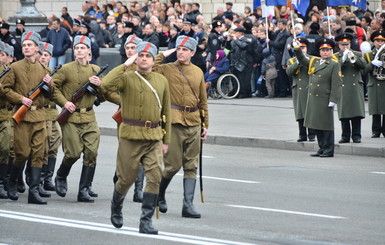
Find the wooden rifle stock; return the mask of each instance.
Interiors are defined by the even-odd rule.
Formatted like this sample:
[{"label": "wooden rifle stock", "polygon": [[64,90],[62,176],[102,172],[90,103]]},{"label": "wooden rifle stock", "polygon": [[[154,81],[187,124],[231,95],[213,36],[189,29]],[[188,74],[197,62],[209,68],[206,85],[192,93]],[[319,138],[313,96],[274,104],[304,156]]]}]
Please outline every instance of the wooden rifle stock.
[{"label": "wooden rifle stock", "polygon": [[[28,96],[29,99],[34,100],[40,93],[42,91],[46,92],[47,94],[51,93],[51,90],[49,86],[43,81],[41,81],[36,87],[29,92],[27,96]],[[26,114],[29,109],[29,107],[25,105],[22,105],[16,112],[13,116],[14,121],[18,124],[23,120]],[[60,69],[62,65],[58,65],[49,75],[51,77]]]},{"label": "wooden rifle stock", "polygon": [[[82,87],[76,90],[72,96],[71,101],[73,103],[79,101],[86,92],[96,95],[96,89],[94,85],[89,81],[87,81]],[[61,113],[57,116],[56,120],[61,126],[65,124],[68,120],[72,113],[69,111],[63,106]],[[100,76],[108,67],[108,65],[104,65],[95,75],[96,76]]]}]

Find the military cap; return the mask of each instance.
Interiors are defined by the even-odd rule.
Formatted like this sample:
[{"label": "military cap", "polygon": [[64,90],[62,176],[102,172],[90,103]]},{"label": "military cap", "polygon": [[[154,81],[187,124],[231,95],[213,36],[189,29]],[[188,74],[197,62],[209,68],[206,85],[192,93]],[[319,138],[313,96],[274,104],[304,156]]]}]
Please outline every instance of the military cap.
[{"label": "military cap", "polygon": [[80,26],[81,24],[81,23],[78,19],[74,19],[73,21],[73,25],[75,25]]},{"label": "military cap", "polygon": [[5,45],[5,49],[4,51],[8,56],[13,57],[14,57],[14,50],[13,46],[10,45],[6,43],[4,43]]},{"label": "military cap", "polygon": [[333,49],[335,44],[333,40],[331,39],[325,38],[321,38],[316,41],[316,47],[319,49],[325,49],[323,48]]},{"label": "military cap", "polygon": [[22,43],[26,40],[30,40],[32,41],[38,46],[41,39],[40,35],[36,32],[35,32],[29,31],[31,32],[25,32],[22,34],[22,38],[21,39]]},{"label": "military cap", "polygon": [[370,39],[372,42],[376,40],[385,40],[385,33],[383,29],[379,29],[381,30],[378,30],[372,33]]},{"label": "military cap", "polygon": [[0,28],[3,28],[9,30],[10,29],[10,25],[7,23],[1,23],[0,26]]},{"label": "military cap", "polygon": [[198,44],[197,40],[191,37],[182,35],[183,36],[179,36],[176,41],[176,47],[182,46],[183,47],[189,48],[191,50],[195,52]]},{"label": "military cap", "polygon": [[25,21],[21,19],[17,19],[16,22],[16,24],[20,24],[25,25]]},{"label": "military cap", "polygon": [[186,19],[184,21],[183,19],[183,24],[190,24],[191,26],[192,22],[190,20]]},{"label": "military cap", "polygon": [[0,52],[5,52],[5,42],[4,44],[1,40],[0,42]]},{"label": "military cap", "polygon": [[79,44],[83,44],[87,46],[89,49],[91,46],[91,42],[89,38],[86,36],[78,35],[74,37],[73,47],[74,47]]},{"label": "military cap", "polygon": [[343,33],[345,34],[341,34],[335,37],[335,41],[339,44],[350,44],[352,39],[353,39],[353,36],[352,35],[348,33]]},{"label": "military cap", "polygon": [[298,37],[299,44],[300,42],[300,47],[305,47],[309,46],[309,42],[306,38],[302,37],[300,37],[299,39]]},{"label": "military cap", "polygon": [[157,52],[157,47],[153,44],[149,42],[145,41],[143,41],[139,43],[136,48],[136,53],[138,54],[142,52],[147,52],[151,54],[154,60],[156,60],[155,59]]},{"label": "military cap", "polygon": [[215,29],[217,27],[222,26],[222,22],[220,21],[214,21],[212,24],[212,28]]},{"label": "military cap", "polygon": [[80,27],[84,27],[88,29],[89,30],[90,30],[90,26],[86,23],[82,21],[80,24]]},{"label": "military cap", "polygon": [[53,45],[49,43],[44,42],[40,42],[39,45],[39,53],[42,54],[44,53],[44,51],[48,52],[52,57],[53,49]]},{"label": "military cap", "polygon": [[134,35],[129,35],[131,36],[128,36],[125,42],[124,47],[130,43],[136,44],[137,45],[141,42],[143,42],[141,41],[143,40],[138,37]]},{"label": "military cap", "polygon": [[134,24],[132,22],[126,21],[123,23],[123,27],[134,28]]},{"label": "military cap", "polygon": [[177,25],[173,25],[169,28],[172,29],[173,29],[177,31],[178,33],[180,30],[180,29]]},{"label": "military cap", "polygon": [[234,29],[234,32],[240,32],[244,33],[245,31],[246,30],[242,27],[238,27]]}]

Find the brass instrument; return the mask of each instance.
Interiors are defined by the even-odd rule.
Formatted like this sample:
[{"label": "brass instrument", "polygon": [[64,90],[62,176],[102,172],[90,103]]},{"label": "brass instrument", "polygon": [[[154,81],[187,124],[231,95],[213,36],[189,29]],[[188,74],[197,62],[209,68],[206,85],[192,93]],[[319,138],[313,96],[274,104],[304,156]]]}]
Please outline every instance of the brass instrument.
[{"label": "brass instrument", "polygon": [[373,70],[373,76],[378,80],[385,80],[385,44],[381,46],[381,47],[377,52],[375,56],[374,60],[377,60],[382,61],[382,65],[378,67],[375,66]]}]

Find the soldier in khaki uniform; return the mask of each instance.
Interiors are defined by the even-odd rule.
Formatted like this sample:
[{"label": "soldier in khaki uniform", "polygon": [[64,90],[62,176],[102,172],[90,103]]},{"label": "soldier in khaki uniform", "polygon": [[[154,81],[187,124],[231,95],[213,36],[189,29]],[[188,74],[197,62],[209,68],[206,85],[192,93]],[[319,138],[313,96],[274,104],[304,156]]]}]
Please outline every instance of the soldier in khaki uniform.
[{"label": "soldier in khaki uniform", "polygon": [[363,82],[361,74],[366,65],[361,53],[351,50],[351,41],[354,37],[350,34],[341,34],[334,39],[338,43],[340,51],[334,55],[338,58],[341,67],[342,77],[341,94],[337,105],[339,118],[341,122],[342,132],[341,140],[339,140],[339,143],[348,143],[351,137],[354,143],[361,143],[361,120],[365,117],[364,94]]},{"label": "soldier in khaki uniform", "polygon": [[119,128],[119,147],[117,155],[116,173],[117,179],[114,188],[113,197],[111,203],[111,221],[114,226],[118,228],[122,227],[123,223],[122,209],[124,198],[130,187],[134,182],[137,176],[137,170],[140,165],[144,166],[146,181],[146,186],[143,194],[142,209],[142,214],[140,220],[139,232],[149,234],[158,234],[157,230],[152,227],[152,217],[154,213],[157,201],[159,186],[162,174],[162,167],[163,153],[166,153],[170,142],[170,137],[171,123],[168,119],[170,118],[170,97],[168,83],[164,76],[151,71],[157,51],[156,46],[148,42],[142,42],[136,47],[137,54],[131,57],[125,64],[130,66],[136,57],[137,67],[137,71],[124,72],[120,77],[112,76],[106,76],[103,80],[103,87],[112,91],[118,91],[120,95],[123,121]]},{"label": "soldier in khaki uniform", "polygon": [[8,196],[13,200],[18,200],[17,185],[17,180],[29,157],[31,157],[31,183],[29,188],[28,203],[39,204],[46,204],[47,202],[39,196],[38,190],[43,162],[45,135],[45,112],[43,108],[46,97],[41,92],[33,101],[25,96],[43,80],[46,84],[51,84],[51,78],[48,74],[48,71],[37,61],[37,54],[39,50],[38,43],[40,40],[40,35],[34,32],[25,32],[22,36],[22,50],[25,58],[11,65],[12,70],[5,76],[3,84],[5,95],[8,101],[16,105],[16,110],[23,104],[29,108],[23,120],[18,124],[14,123],[14,139],[15,157],[8,182]]},{"label": "soldier in khaki uniform", "polygon": [[[167,205],[165,197],[165,193],[166,189],[174,175],[183,167],[184,175],[183,183],[184,191],[184,195],[182,213],[182,217],[200,218],[201,214],[196,211],[193,205],[193,201],[196,182],[196,174],[198,166],[200,147],[200,140],[206,140],[208,124],[208,113],[207,98],[204,77],[201,69],[191,63],[191,57],[195,54],[197,43],[195,39],[185,36],[179,36],[176,42],[177,54],[178,60],[174,63],[159,65],[154,66],[154,71],[161,73],[168,79],[170,88],[171,98],[172,120],[172,128],[170,148],[169,152],[165,154],[164,161],[165,166],[159,192],[158,204],[161,212],[167,212]],[[205,117],[203,123],[201,120],[201,113],[203,110]],[[159,59],[165,58],[161,54]],[[160,59],[156,63],[161,63]],[[204,127],[200,126],[204,123]]]},{"label": "soldier in khaki uniform", "polygon": [[[309,128],[307,129],[303,126],[308,94],[308,87],[309,81],[308,68],[304,66],[299,63],[297,57],[295,57],[288,60],[286,72],[289,77],[290,75],[293,79],[292,90],[293,101],[295,116],[298,123],[299,131],[299,138],[297,142],[307,141],[307,137],[311,141],[315,141],[315,133],[313,129]],[[302,52],[308,60],[311,58],[307,53],[307,48],[309,44],[308,40],[305,38],[299,38],[300,46]]]},{"label": "soldier in khaki uniform", "polygon": [[368,86],[369,115],[372,115],[372,138],[379,138],[382,132],[385,137],[385,80],[379,80],[374,74],[374,70],[382,71],[382,75],[384,74],[383,67],[385,62],[374,58],[376,54],[381,47],[384,47],[385,41],[385,33],[382,29],[371,34],[371,40],[374,44],[375,48],[372,52],[365,53],[365,58],[368,63],[366,66],[365,72],[369,73]]},{"label": "soldier in khaki uniform", "polygon": [[319,147],[320,148],[316,154],[312,154],[311,156],[318,157],[334,157],[334,120],[333,109],[340,95],[340,87],[342,82],[341,77],[341,70],[338,61],[332,59],[332,50],[334,46],[334,40],[324,38],[317,41],[316,46],[320,51],[321,58],[315,57],[307,59],[300,49],[300,43],[296,40],[294,40],[293,45],[295,49],[295,53],[300,63],[306,67],[308,67],[309,79],[308,99],[305,113],[304,126],[315,130]]},{"label": "soldier in khaki uniform", "polygon": [[[3,94],[2,88],[2,84],[3,78],[1,78],[0,81],[0,140],[1,138],[0,145],[0,199],[4,199],[8,198],[7,193],[5,190],[5,184],[6,186],[5,180],[7,172],[8,166],[8,162],[10,150],[11,138],[11,121],[12,113],[11,115],[12,107],[8,102]],[[5,45],[0,41],[0,72],[1,74],[5,68],[6,70],[7,60],[7,55],[5,51]]]},{"label": "soldier in khaki uniform", "polygon": [[[89,57],[91,42],[89,38],[85,36],[76,36],[74,39],[74,45],[75,61],[64,65],[53,77],[53,81],[56,88],[53,97],[54,101],[59,105],[65,108],[72,113],[67,122],[61,127],[62,131],[62,141],[64,154],[64,158],[55,178],[55,189],[57,194],[62,197],[66,196],[67,188],[67,177],[73,164],[78,160],[83,152],[83,166],[80,179],[78,196],[77,200],[80,202],[94,202],[94,200],[89,194],[89,188],[94,174],[100,137],[100,131],[96,121],[93,105],[96,97],[93,94],[87,93],[75,104],[71,102],[72,95],[78,89],[82,87],[85,83],[89,81],[96,87],[100,86],[101,82],[100,78],[93,75],[101,69],[95,65],[89,64]],[[118,104],[120,103],[118,94],[106,93],[103,89],[97,88],[97,94],[101,101],[108,100]]]}]

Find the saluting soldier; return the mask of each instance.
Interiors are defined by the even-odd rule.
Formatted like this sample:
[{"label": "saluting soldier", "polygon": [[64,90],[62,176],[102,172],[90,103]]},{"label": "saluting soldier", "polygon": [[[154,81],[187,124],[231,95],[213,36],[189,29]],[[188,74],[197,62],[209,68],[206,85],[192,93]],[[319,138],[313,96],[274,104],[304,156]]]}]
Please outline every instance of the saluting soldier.
[{"label": "saluting soldier", "polygon": [[[374,44],[374,50],[365,54],[365,58],[368,63],[366,66],[365,72],[369,73],[369,77],[367,86],[368,88],[369,115],[372,115],[372,138],[380,138],[381,132],[385,138],[385,80],[381,80],[375,75],[383,75],[385,73],[383,69],[384,61],[375,59],[376,54],[382,46],[384,49],[385,40],[385,33],[382,29],[372,33],[371,40]],[[378,72],[374,72],[375,69]]]},{"label": "saluting soldier", "polygon": [[[313,129],[304,127],[304,118],[305,114],[308,95],[308,90],[309,80],[308,67],[305,66],[299,63],[298,58],[294,57],[289,59],[287,65],[286,73],[293,78],[292,91],[293,102],[295,115],[296,119],[298,123],[299,131],[299,138],[297,142],[307,141],[308,138],[310,142],[315,140],[315,133]],[[307,59],[312,58],[307,53],[309,42],[306,38],[299,38],[300,48],[302,52]]]},{"label": "saluting soldier", "polygon": [[[158,202],[160,211],[164,213],[168,211],[165,196],[166,189],[174,175],[183,167],[184,175],[183,183],[184,191],[184,195],[182,213],[182,217],[200,218],[201,214],[196,211],[193,204],[196,182],[196,176],[198,165],[200,149],[200,141],[206,139],[208,126],[208,113],[207,98],[204,78],[203,73],[199,68],[191,63],[191,58],[195,54],[197,43],[196,39],[186,36],[179,36],[176,42],[177,61],[174,63],[163,64],[154,66],[154,71],[161,73],[167,78],[169,83],[171,96],[172,122],[171,141],[168,152],[164,158],[165,168],[162,175],[162,180],[160,186]],[[160,54],[156,64],[160,63],[164,56]],[[205,116],[202,122],[203,115]]]},{"label": "saluting soldier", "polygon": [[[0,81],[0,140],[1,138],[0,145],[0,199],[4,199],[8,198],[7,193],[5,190],[7,169],[8,169],[8,161],[10,152],[10,148],[12,131],[11,125],[12,111],[12,105],[8,102],[3,94],[2,88],[2,84],[3,78],[1,78]],[[6,48],[3,42],[0,41],[0,74],[7,66],[7,57]]]},{"label": "saluting soldier", "polygon": [[338,44],[340,51],[334,55],[338,58],[341,67],[342,77],[341,94],[337,106],[339,118],[341,122],[342,132],[342,136],[338,143],[346,143],[350,142],[350,137],[354,143],[361,143],[361,119],[365,118],[364,95],[363,81],[362,79],[361,72],[365,69],[366,63],[360,52],[351,50],[351,41],[353,38],[352,34],[346,34],[342,34],[336,37],[335,40]]},{"label": "saluting soldier", "polygon": [[334,120],[333,109],[338,100],[340,93],[340,87],[342,82],[341,77],[341,69],[337,60],[333,59],[332,54],[332,50],[335,44],[333,40],[325,38],[321,38],[316,43],[317,48],[320,50],[320,57],[312,57],[309,61],[301,51],[299,42],[296,39],[293,44],[299,63],[308,68],[309,78],[309,83],[308,98],[304,121],[304,126],[315,130],[317,137],[318,144],[320,149],[314,154],[310,155],[314,157],[334,157]]},{"label": "saluting soldier", "polygon": [[46,135],[45,126],[45,112],[43,108],[46,97],[42,92],[33,100],[26,97],[28,93],[38,85],[42,80],[50,86],[51,78],[45,68],[37,61],[37,54],[39,50],[40,35],[35,32],[23,32],[22,39],[23,53],[25,58],[11,65],[11,71],[5,76],[3,84],[6,98],[11,103],[17,105],[15,109],[17,109],[22,105],[29,107],[24,119],[18,124],[14,123],[14,145],[15,157],[8,182],[8,196],[13,200],[18,200],[17,183],[18,178],[23,169],[28,158],[31,157],[31,180],[29,188],[28,203],[39,204],[48,204],[45,200],[40,197],[38,189],[40,183],[41,169],[43,164],[44,144]]},{"label": "saluting soldier", "polygon": [[[67,122],[61,127],[62,131],[62,140],[64,155],[61,166],[57,171],[55,179],[55,189],[57,194],[62,197],[65,197],[67,190],[67,177],[73,164],[78,160],[83,152],[83,165],[80,179],[78,196],[77,200],[80,202],[94,202],[94,200],[89,194],[90,183],[94,174],[98,148],[100,139],[100,130],[97,124],[93,107],[96,96],[86,92],[81,99],[75,103],[71,102],[72,94],[89,81],[96,87],[100,87],[101,82],[100,78],[93,75],[101,69],[94,64],[89,64],[91,43],[90,39],[85,36],[76,36],[74,40],[74,46],[75,61],[66,64],[53,76],[53,81],[56,88],[53,98],[56,103],[67,110],[72,113]],[[106,93],[103,89],[97,88],[98,95],[102,100],[106,99],[114,103],[119,104],[119,96],[116,94]]]},{"label": "saluting soldier", "polygon": [[144,166],[146,179],[146,185],[142,203],[142,213],[140,219],[139,233],[158,234],[158,231],[152,225],[152,217],[154,213],[157,201],[159,186],[162,174],[162,166],[163,154],[167,152],[170,136],[171,124],[170,119],[170,98],[168,82],[164,76],[158,73],[152,72],[152,68],[157,50],[156,46],[148,42],[142,42],[138,44],[136,49],[137,55],[132,56],[125,64],[129,66],[136,58],[137,70],[122,73],[120,77],[114,76],[106,76],[103,80],[103,87],[112,91],[118,91],[120,95],[123,121],[119,128],[119,146],[117,156],[116,171],[117,181],[114,187],[113,197],[111,203],[111,222],[117,228],[122,227],[123,223],[122,207],[125,196],[131,186],[134,182],[137,176],[137,172],[140,165]]}]

